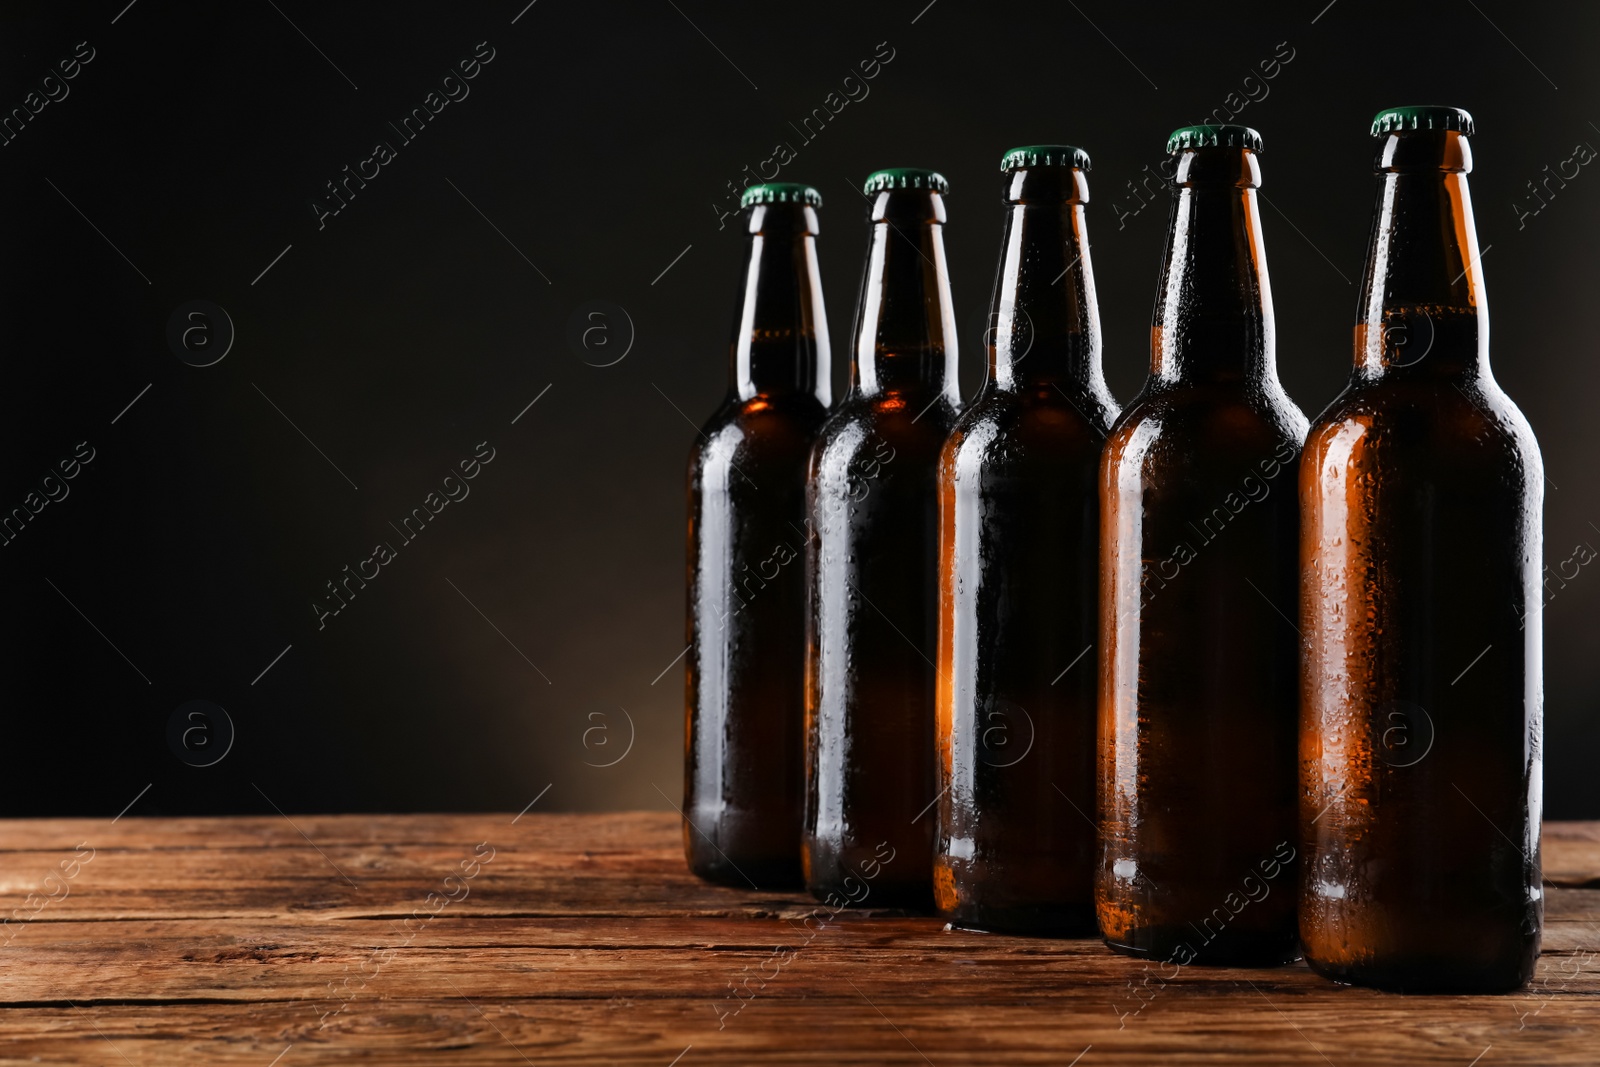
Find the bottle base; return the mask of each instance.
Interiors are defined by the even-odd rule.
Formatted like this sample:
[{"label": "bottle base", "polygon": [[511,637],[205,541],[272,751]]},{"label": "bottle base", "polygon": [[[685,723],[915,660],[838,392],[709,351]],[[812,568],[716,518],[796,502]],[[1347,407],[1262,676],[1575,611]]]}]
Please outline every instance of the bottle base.
[{"label": "bottle base", "polygon": [[871,909],[892,909],[924,912],[933,911],[932,885],[911,883],[874,882],[863,895],[861,882],[849,877],[838,881],[825,881],[808,883],[805,888],[813,897],[832,906]]},{"label": "bottle base", "polygon": [[1336,964],[1320,961],[1307,954],[1305,958],[1310,970],[1340,985],[1365,987],[1392,993],[1420,995],[1450,995],[1511,993],[1525,987],[1533,977],[1534,960],[1514,969],[1463,966],[1460,960],[1424,959],[1399,960],[1383,964]]},{"label": "bottle base", "polygon": [[692,874],[706,882],[737,889],[774,890],[796,890],[805,886],[799,857],[747,856],[725,856],[713,852],[709,855],[691,853],[688,857],[688,866]]},{"label": "bottle base", "polygon": [[1133,936],[1123,939],[1103,938],[1107,947],[1120,954],[1182,965],[1233,967],[1275,967],[1291,964],[1303,958],[1298,935],[1225,930],[1208,941],[1197,935],[1191,927],[1150,927],[1133,931]]},{"label": "bottle base", "polygon": [[900,852],[884,843],[872,849],[864,846],[839,845],[811,836],[805,842],[806,889],[817,899],[836,907],[885,908],[931,911],[934,905],[930,860],[924,852],[921,862],[915,862],[908,849]]},{"label": "bottle base", "polygon": [[1002,934],[1070,939],[1100,937],[1100,931],[1093,907],[1086,904],[1079,907],[1038,905],[1021,905],[1001,906],[964,904],[954,908],[942,909],[940,913],[954,928]]}]

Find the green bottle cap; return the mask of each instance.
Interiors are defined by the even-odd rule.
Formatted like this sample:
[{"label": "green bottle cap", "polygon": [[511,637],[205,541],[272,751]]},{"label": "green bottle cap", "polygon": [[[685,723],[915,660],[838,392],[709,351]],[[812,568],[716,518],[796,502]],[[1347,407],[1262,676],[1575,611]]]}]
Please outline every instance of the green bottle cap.
[{"label": "green bottle cap", "polygon": [[820,192],[813,187],[798,183],[779,182],[753,185],[747,188],[741,198],[741,208],[747,208],[758,205],[790,203],[804,204],[813,207],[822,207],[822,198]]},{"label": "green bottle cap", "polygon": [[868,176],[863,187],[864,194],[870,196],[882,191],[926,190],[944,194],[949,193],[949,183],[939,172],[921,168],[890,168],[876,171]]},{"label": "green bottle cap", "polygon": [[1075,168],[1086,172],[1090,170],[1090,159],[1087,153],[1080,148],[1068,145],[1035,145],[1014,148],[1004,153],[1000,169],[1004,174],[1021,168],[1058,166]]},{"label": "green bottle cap", "polygon": [[1195,125],[1180,128],[1172,132],[1167,143],[1167,152],[1171,154],[1187,149],[1194,149],[1206,147],[1226,147],[1243,148],[1258,153],[1263,151],[1262,136],[1254,129],[1240,125]]},{"label": "green bottle cap", "polygon": [[1469,112],[1459,108],[1444,106],[1406,106],[1384,109],[1374,117],[1371,128],[1371,135],[1376,137],[1391,133],[1415,130],[1452,130],[1470,136],[1474,134],[1474,121]]}]

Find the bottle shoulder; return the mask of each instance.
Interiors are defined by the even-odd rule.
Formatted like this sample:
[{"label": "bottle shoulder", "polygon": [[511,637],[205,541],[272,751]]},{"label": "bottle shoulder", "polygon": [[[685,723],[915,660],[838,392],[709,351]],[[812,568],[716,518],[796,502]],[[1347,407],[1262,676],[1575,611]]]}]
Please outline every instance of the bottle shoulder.
[{"label": "bottle shoulder", "polygon": [[1276,382],[1257,388],[1205,385],[1175,385],[1151,379],[1120,415],[1107,438],[1106,459],[1109,463],[1160,452],[1180,462],[1206,462],[1212,459],[1226,460],[1241,456],[1298,455],[1310,426],[1306,417]]},{"label": "bottle shoulder", "polygon": [[745,399],[729,396],[701,426],[690,451],[691,471],[710,465],[746,464],[767,461],[782,462],[804,457],[826,421],[827,411],[812,393],[781,397],[761,396]]},{"label": "bottle shoulder", "polygon": [[945,393],[863,395],[853,390],[830,414],[818,433],[813,450],[816,455],[859,450],[865,444],[882,442],[919,453],[936,454],[956,422],[961,408]]},{"label": "bottle shoulder", "polygon": [[1320,459],[1336,451],[1347,456],[1358,441],[1362,451],[1436,456],[1443,464],[1466,467],[1510,462],[1527,470],[1533,479],[1542,481],[1543,463],[1537,440],[1525,415],[1490,375],[1466,381],[1436,380],[1394,381],[1364,377],[1358,374],[1314,421],[1307,439],[1307,454]]},{"label": "bottle shoulder", "polygon": [[999,388],[991,381],[958,416],[945,446],[948,462],[989,466],[1011,463],[1075,463],[1087,457],[1096,460],[1119,408],[1105,387],[1075,386],[1071,394],[1054,385]]}]

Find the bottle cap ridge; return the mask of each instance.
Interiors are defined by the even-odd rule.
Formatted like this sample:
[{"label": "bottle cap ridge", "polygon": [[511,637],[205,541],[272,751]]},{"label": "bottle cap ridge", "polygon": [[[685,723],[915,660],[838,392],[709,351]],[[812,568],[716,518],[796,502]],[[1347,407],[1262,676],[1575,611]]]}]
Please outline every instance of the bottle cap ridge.
[{"label": "bottle cap ridge", "polygon": [[1468,136],[1474,135],[1474,121],[1470,113],[1462,109],[1448,106],[1427,105],[1394,107],[1379,112],[1372,121],[1371,135],[1376,137],[1394,133],[1416,130],[1452,130]]},{"label": "bottle cap ridge", "polygon": [[1018,169],[1033,167],[1069,167],[1088,172],[1091,168],[1089,155],[1083,149],[1069,145],[1034,145],[1012,148],[1003,155],[1000,168],[1002,173],[1010,173]]},{"label": "bottle cap ridge", "polygon": [[822,198],[820,192],[813,187],[799,183],[780,182],[752,185],[745,190],[741,198],[741,209],[759,205],[790,203],[797,203],[815,207],[822,207]]},{"label": "bottle cap ridge", "polygon": [[945,194],[949,193],[949,183],[942,174],[932,170],[920,168],[890,168],[876,171],[869,175],[864,184],[863,191],[868,197],[883,191],[924,190]]},{"label": "bottle cap ridge", "polygon": [[1195,125],[1178,128],[1170,135],[1167,144],[1167,153],[1172,154],[1185,150],[1209,147],[1227,147],[1244,148],[1256,153],[1263,152],[1263,142],[1260,134],[1252,128],[1240,125]]}]

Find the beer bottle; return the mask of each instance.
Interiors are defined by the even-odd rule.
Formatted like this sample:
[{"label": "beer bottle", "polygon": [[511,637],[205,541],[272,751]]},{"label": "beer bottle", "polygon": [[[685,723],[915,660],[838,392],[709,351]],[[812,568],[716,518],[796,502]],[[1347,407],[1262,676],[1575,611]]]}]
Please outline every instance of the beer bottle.
[{"label": "beer bottle", "polygon": [[1179,963],[1270,965],[1298,959],[1296,916],[1297,543],[1296,463],[1308,424],[1277,381],[1272,301],[1258,207],[1260,136],[1245,126],[1182,127],[1171,135],[1173,201],[1163,275],[1153,319],[1151,373],[1109,436],[1102,458],[1100,754],[1103,853],[1097,881],[1097,909],[1105,941],[1117,951]]},{"label": "beer bottle", "polygon": [[1052,145],[1013,149],[1002,158],[1006,220],[987,333],[988,379],[943,446],[939,476],[941,524],[938,708],[940,831],[934,870],[935,899],[940,912],[959,925],[1014,932],[1084,935],[1096,932],[1093,893],[1098,844],[1092,816],[1095,809],[1098,468],[1101,447],[1118,409],[1103,380],[1099,321],[1085,221],[1089,157],[1078,147]]},{"label": "beer bottle", "polygon": [[786,887],[801,884],[800,853],[804,777],[802,743],[806,612],[804,567],[806,462],[830,403],[830,347],[817,255],[819,193],[803,184],[777,183],[749,187],[743,195],[749,241],[730,346],[729,392],[692,449],[689,463],[687,717],[684,830],[689,867],[704,879],[743,886]]},{"label": "beer bottle", "polygon": [[1469,188],[1471,116],[1455,107],[1401,107],[1375,117],[1377,202],[1354,338],[1354,369],[1347,388],[1316,421],[1301,464],[1301,618],[1307,652],[1302,673],[1301,822],[1305,850],[1300,931],[1313,969],[1339,981],[1405,991],[1490,991],[1517,988],[1532,977],[1541,937],[1542,650],[1541,646],[1543,465],[1530,425],[1492,377],[1488,356],[1489,322]]},{"label": "beer bottle", "polygon": [[947,181],[935,171],[908,168],[877,171],[866,180],[872,229],[857,314],[850,391],[826,423],[811,454],[808,503],[814,527],[808,554],[811,604],[806,687],[807,792],[804,867],[808,889],[830,903],[929,906],[937,788],[934,761],[938,530],[936,473],[939,451],[958,411],[957,345],[943,240]]}]

